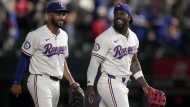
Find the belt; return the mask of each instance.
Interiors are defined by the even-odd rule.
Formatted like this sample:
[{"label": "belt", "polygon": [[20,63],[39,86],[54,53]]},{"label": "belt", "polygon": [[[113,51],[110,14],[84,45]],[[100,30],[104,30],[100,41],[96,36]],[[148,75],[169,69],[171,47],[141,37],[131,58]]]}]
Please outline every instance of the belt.
[{"label": "belt", "polygon": [[36,75],[46,77],[51,79],[55,81],[59,81],[60,79],[54,76],[51,76],[39,74],[34,74]]},{"label": "belt", "polygon": [[131,80],[132,79],[128,79],[120,77],[112,76],[114,75],[107,74],[109,78],[120,80],[123,84],[127,86],[128,85],[130,84]]}]

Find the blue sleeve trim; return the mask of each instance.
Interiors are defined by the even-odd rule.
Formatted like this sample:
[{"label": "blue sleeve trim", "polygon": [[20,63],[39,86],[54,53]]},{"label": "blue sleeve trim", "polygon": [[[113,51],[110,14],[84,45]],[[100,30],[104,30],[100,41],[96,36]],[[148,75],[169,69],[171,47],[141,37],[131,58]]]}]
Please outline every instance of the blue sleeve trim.
[{"label": "blue sleeve trim", "polygon": [[15,74],[14,83],[16,84],[20,84],[21,80],[22,77],[27,65],[27,61],[28,62],[30,57],[26,55],[23,53],[21,53],[21,55],[19,59],[19,62],[18,62]]},{"label": "blue sleeve trim", "polygon": [[21,51],[24,52],[22,53],[28,56],[33,56],[22,49]]},{"label": "blue sleeve trim", "polygon": [[92,53],[92,56],[95,56],[103,60],[106,59],[104,57],[98,54],[94,53]]}]

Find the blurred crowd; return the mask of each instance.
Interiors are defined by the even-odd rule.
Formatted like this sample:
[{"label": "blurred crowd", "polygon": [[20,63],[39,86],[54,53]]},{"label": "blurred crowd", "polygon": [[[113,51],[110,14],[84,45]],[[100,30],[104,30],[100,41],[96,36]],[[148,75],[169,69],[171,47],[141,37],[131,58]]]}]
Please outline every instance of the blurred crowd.
[{"label": "blurred crowd", "polygon": [[54,1],[59,1],[64,3],[67,9],[72,10],[68,15],[67,13],[65,24],[62,28],[68,33],[69,39],[69,44],[70,54],[77,58],[84,57],[90,54],[93,46],[94,40],[96,37],[113,24],[113,9],[116,4],[120,2],[127,3],[131,6],[132,10],[133,23],[130,27],[137,35],[140,41],[139,56],[140,59],[151,58],[158,58],[174,56],[175,57],[190,56],[190,0],[1,0],[0,3],[0,57],[9,56],[19,56],[21,46],[28,32],[34,30],[39,27],[45,24],[47,19],[46,14],[46,8],[49,2]]}]

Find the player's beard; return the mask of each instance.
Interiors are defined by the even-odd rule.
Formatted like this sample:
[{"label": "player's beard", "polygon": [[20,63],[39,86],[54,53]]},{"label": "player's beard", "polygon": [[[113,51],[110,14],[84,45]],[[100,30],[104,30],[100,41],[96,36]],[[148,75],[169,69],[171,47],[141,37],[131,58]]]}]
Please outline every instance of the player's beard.
[{"label": "player's beard", "polygon": [[56,20],[52,18],[51,21],[52,25],[53,25],[58,28],[62,28],[63,26],[63,24],[59,24],[57,20],[56,22]]},{"label": "player's beard", "polygon": [[125,23],[123,25],[119,27],[119,25],[118,27],[115,21],[114,22],[113,28],[119,33],[123,33],[122,32],[127,29],[127,22],[123,22]]}]

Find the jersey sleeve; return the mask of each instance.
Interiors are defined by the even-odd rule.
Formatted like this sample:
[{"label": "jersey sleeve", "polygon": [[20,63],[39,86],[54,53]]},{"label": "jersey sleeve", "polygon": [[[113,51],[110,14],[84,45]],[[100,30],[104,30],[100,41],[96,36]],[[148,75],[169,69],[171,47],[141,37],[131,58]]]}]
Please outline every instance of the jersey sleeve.
[{"label": "jersey sleeve", "polygon": [[136,35],[136,54],[138,51],[139,45],[139,41]]},{"label": "jersey sleeve", "polygon": [[35,33],[33,32],[29,32],[31,33],[27,33],[29,34],[27,35],[25,40],[23,44],[22,45],[22,49],[21,47],[22,52],[28,56],[32,56],[34,52],[37,47],[38,44]]},{"label": "jersey sleeve", "polygon": [[68,58],[69,57],[69,53],[68,42],[67,43],[67,48],[65,54],[65,58]]},{"label": "jersey sleeve", "polygon": [[67,33],[62,31],[64,33],[65,37],[65,41],[67,44],[65,54],[65,58],[68,58],[69,56],[69,52],[68,39],[68,34]]},{"label": "jersey sleeve", "polygon": [[100,36],[96,38],[94,46],[92,52],[92,56],[95,56],[104,60],[104,59],[107,54],[110,47],[110,44],[108,38],[104,37],[103,36],[102,34],[101,36]]}]

